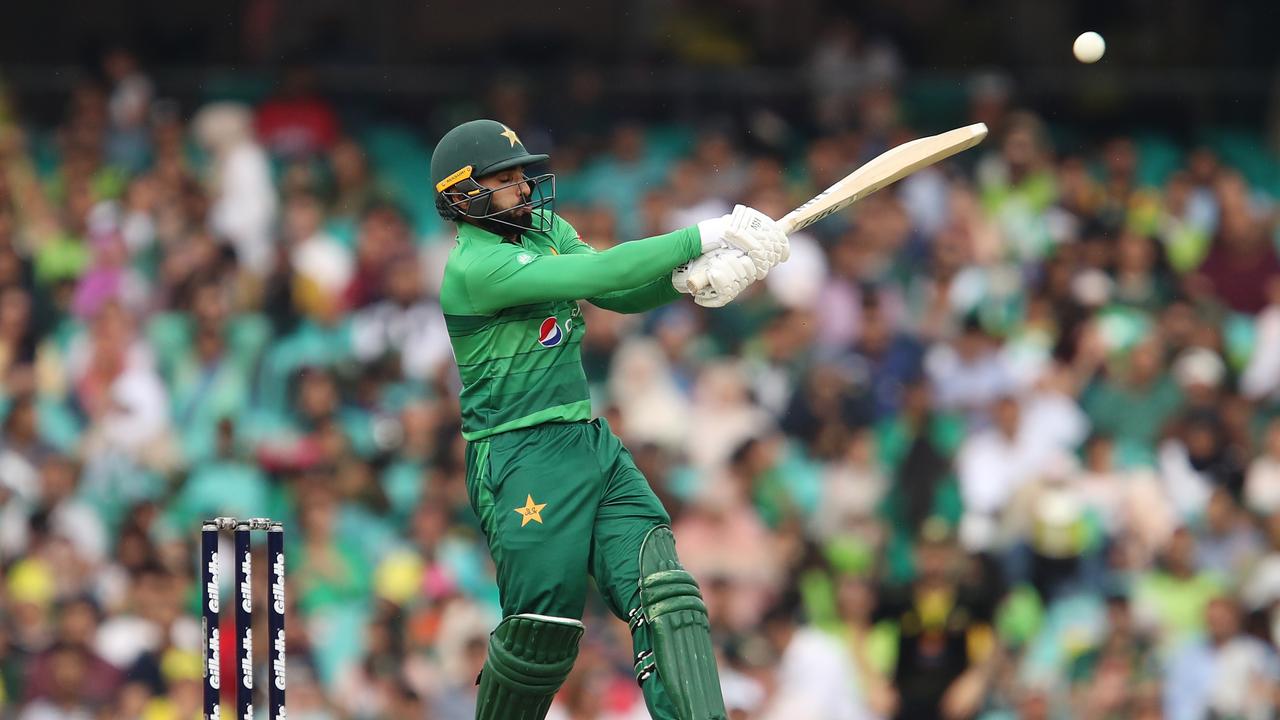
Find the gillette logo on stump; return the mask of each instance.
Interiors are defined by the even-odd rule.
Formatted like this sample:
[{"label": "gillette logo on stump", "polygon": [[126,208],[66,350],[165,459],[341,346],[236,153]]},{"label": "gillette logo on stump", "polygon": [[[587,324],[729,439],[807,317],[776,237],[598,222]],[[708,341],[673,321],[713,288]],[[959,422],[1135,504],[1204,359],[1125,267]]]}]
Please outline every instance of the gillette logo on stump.
[{"label": "gillette logo on stump", "polygon": [[220,688],[220,634],[219,629],[215,627],[208,635],[205,669],[210,687],[216,690]]},{"label": "gillette logo on stump", "polygon": [[244,651],[241,661],[241,686],[246,689],[253,689],[252,642],[252,629],[246,629],[241,640],[242,647]]},{"label": "gillette logo on stump", "polygon": [[252,576],[251,567],[252,563],[250,553],[246,552],[243,556],[242,567],[243,576],[240,581],[240,590],[242,597],[241,606],[245,613],[252,613],[252,607],[251,578]]},{"label": "gillette logo on stump", "polygon": [[283,630],[278,630],[273,640],[273,650],[274,654],[272,660],[275,671],[274,685],[277,689],[282,690],[286,689],[286,663],[287,659],[286,650],[286,638]]},{"label": "gillette logo on stump", "polygon": [[208,568],[210,580],[206,588],[208,610],[215,614],[219,612],[219,564],[216,550],[210,557]]},{"label": "gillette logo on stump", "polygon": [[283,553],[277,553],[272,566],[272,576],[271,591],[273,606],[273,611],[283,615],[285,611],[284,590],[285,585],[284,580],[284,558]]}]

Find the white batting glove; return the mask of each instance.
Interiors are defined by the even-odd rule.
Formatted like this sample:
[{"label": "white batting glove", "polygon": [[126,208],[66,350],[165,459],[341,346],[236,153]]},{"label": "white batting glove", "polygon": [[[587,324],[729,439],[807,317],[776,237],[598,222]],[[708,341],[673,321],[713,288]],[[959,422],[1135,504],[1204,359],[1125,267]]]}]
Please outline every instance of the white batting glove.
[{"label": "white batting glove", "polygon": [[726,234],[729,228],[732,215],[727,214],[697,223],[701,241],[701,254],[706,254],[716,249],[729,247],[729,243],[726,238]]},{"label": "white batting glove", "polygon": [[[675,269],[672,275],[673,286],[679,291],[693,295],[696,303],[704,307],[722,307],[730,302],[759,277],[756,265],[746,253],[736,248],[714,248],[707,253]],[[704,283],[696,290],[688,280],[696,276]]]},{"label": "white batting glove", "polygon": [[774,220],[755,209],[742,205],[736,205],[730,217],[728,226],[724,232],[725,241],[731,246],[744,250],[756,265],[760,279],[764,278],[773,267],[789,258],[790,254],[789,243],[787,236]]}]

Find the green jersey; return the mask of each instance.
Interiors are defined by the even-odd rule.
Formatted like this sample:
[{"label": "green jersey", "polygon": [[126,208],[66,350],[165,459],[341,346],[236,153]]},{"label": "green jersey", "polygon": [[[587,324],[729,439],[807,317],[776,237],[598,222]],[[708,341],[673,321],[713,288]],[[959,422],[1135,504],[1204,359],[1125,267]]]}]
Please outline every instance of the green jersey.
[{"label": "green jersey", "polygon": [[602,308],[625,313],[644,312],[680,297],[669,279],[672,269],[700,255],[701,243],[697,227],[623,244],[598,252],[582,241],[570,224],[553,214],[549,232],[525,231],[516,243],[467,223],[459,223],[457,243],[447,259],[441,291],[441,304],[463,385],[461,395],[462,435],[469,441],[546,422],[589,420],[592,416],[587,380],[581,362],[580,345],[585,329],[578,301],[583,298]]}]

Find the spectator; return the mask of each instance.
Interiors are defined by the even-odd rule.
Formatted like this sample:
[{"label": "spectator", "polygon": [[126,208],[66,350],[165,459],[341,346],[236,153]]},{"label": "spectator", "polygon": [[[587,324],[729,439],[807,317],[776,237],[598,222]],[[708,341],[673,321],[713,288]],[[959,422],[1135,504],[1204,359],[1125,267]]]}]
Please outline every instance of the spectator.
[{"label": "spectator", "polygon": [[181,718],[200,712],[203,706],[202,683],[204,666],[202,658],[193,651],[170,649],[165,654],[161,663],[167,692],[160,696],[148,700],[142,712],[146,717],[164,717]]},{"label": "spectator", "polygon": [[992,413],[994,422],[992,427],[970,436],[960,448],[956,458],[957,470],[965,513],[961,531],[962,540],[971,550],[989,549],[996,542],[995,528],[1001,514],[1016,492],[1038,472],[1047,457],[1040,449],[1032,445],[1030,431],[1021,419],[1022,411],[1017,400],[1009,395],[995,401]]},{"label": "spectator", "polygon": [[426,381],[436,376],[449,359],[449,354],[445,351],[447,334],[438,304],[425,296],[421,269],[417,257],[410,252],[402,252],[388,263],[384,284],[386,299],[365,308],[352,318],[353,351],[358,360],[369,363],[386,354],[399,355],[399,371],[403,377],[418,381]]},{"label": "spectator", "polygon": [[9,491],[21,499],[31,500],[38,495],[38,478],[42,465],[56,452],[41,437],[38,425],[38,411],[34,394],[29,392],[20,394],[16,393],[3,423],[3,432],[0,436],[0,478]]},{"label": "spectator", "polygon": [[155,686],[161,685],[161,661],[166,650],[182,643],[198,630],[198,622],[183,613],[183,579],[152,558],[145,560],[129,577],[128,593],[123,603],[123,609],[119,609],[98,628],[94,641],[95,650],[115,667],[130,670],[133,677],[148,677]]},{"label": "spectator", "polygon": [[151,106],[154,96],[154,85],[142,70],[136,55],[124,48],[113,48],[103,58],[103,69],[112,86],[108,102],[110,133],[106,141],[107,157],[110,162],[136,172],[144,167],[150,156],[149,122]]},{"label": "spectator", "polygon": [[958,523],[964,509],[960,491],[952,470],[952,460],[963,440],[964,428],[962,420],[954,414],[935,411],[931,405],[928,385],[918,377],[904,388],[902,413],[895,419],[880,423],[876,429],[882,459],[893,478],[884,508],[890,526],[908,543],[920,534],[927,520],[937,517],[951,524]]},{"label": "spectator", "polygon": [[1217,571],[1232,577],[1246,577],[1249,570],[1254,566],[1262,552],[1262,541],[1250,518],[1246,516],[1230,493],[1221,487],[1213,491],[1206,508],[1203,526],[1198,538],[1198,564],[1200,568]]},{"label": "spectator", "polygon": [[1100,643],[1072,659],[1069,671],[1074,706],[1092,715],[1103,716],[1110,714],[1136,714],[1143,695],[1149,688],[1158,687],[1160,679],[1160,663],[1150,638],[1140,632],[1135,623],[1128,597],[1122,593],[1113,592],[1107,596],[1105,628]]},{"label": "spectator", "polygon": [[1280,511],[1267,517],[1265,523],[1267,549],[1264,555],[1250,571],[1248,578],[1241,590],[1241,598],[1247,611],[1253,611],[1277,607],[1275,603],[1280,602]]},{"label": "spectator", "polygon": [[1203,347],[1194,347],[1182,352],[1172,365],[1173,376],[1186,395],[1187,406],[1192,409],[1213,409],[1220,404],[1222,397],[1222,385],[1226,372],[1226,368],[1220,357],[1213,351]]},{"label": "spectator", "polygon": [[794,616],[795,608],[779,603],[764,615],[762,628],[767,641],[779,658],[777,688],[766,703],[761,716],[766,719],[804,717],[816,720],[852,720],[870,716],[850,680],[854,673],[852,663],[846,652],[828,636],[814,628],[801,625]]},{"label": "spectator", "polygon": [[1073,459],[1062,455],[1050,455],[1015,493],[1006,512],[1003,533],[1011,537],[1015,545],[1008,554],[1012,582],[1030,582],[1042,599],[1050,603],[1076,592],[1095,591],[1103,586],[1103,538],[1091,528]]},{"label": "spectator", "polygon": [[1081,404],[1096,431],[1105,433],[1114,438],[1119,452],[1126,458],[1150,458],[1165,424],[1172,419],[1182,404],[1184,396],[1176,384],[1164,371],[1161,361],[1162,345],[1156,337],[1146,339],[1133,348],[1127,357],[1114,359],[1103,377],[1096,378],[1084,391]]},{"label": "spectator", "polygon": [[1157,475],[1148,468],[1120,469],[1116,463],[1113,441],[1104,435],[1095,435],[1085,443],[1085,463],[1082,474],[1077,481],[1084,503],[1105,535],[1114,540],[1121,555],[1135,566],[1143,567],[1149,564],[1159,549],[1164,546],[1177,525],[1177,514]]},{"label": "spectator", "polygon": [[1040,119],[1027,112],[1016,112],[1008,117],[1003,138],[998,138],[999,155],[990,152],[977,167],[977,177],[983,203],[999,225],[1006,254],[1014,258],[1032,260],[1044,258],[1055,241],[1049,227],[1047,210],[1057,198],[1057,187],[1049,164],[1050,150],[1046,129]]},{"label": "spectator", "polygon": [[1249,509],[1257,514],[1268,515],[1280,509],[1280,420],[1273,420],[1267,426],[1264,436],[1263,452],[1250,463],[1246,472],[1244,492],[1245,502]]},{"label": "spectator", "polygon": [[695,466],[712,467],[727,460],[733,449],[746,439],[764,429],[769,423],[768,414],[750,403],[743,375],[738,367],[732,364],[722,364],[707,368],[698,380],[691,417],[692,425],[712,431],[703,435],[696,446],[688,448]]},{"label": "spectator", "polygon": [[872,624],[876,601],[874,588],[868,577],[848,572],[837,579],[836,598],[838,622],[832,629],[848,650],[852,660],[854,672],[853,681],[870,714],[883,717],[892,713],[897,698],[886,674],[890,671],[893,637],[891,628],[887,623]]},{"label": "spectator", "polygon": [[1253,400],[1261,400],[1273,397],[1280,388],[1280,281],[1274,278],[1267,281],[1267,305],[1256,317],[1256,327],[1257,337],[1254,348],[1240,378],[1240,391],[1247,397]]},{"label": "spectator", "polygon": [[668,232],[697,223],[701,219],[723,215],[732,211],[732,206],[720,196],[711,196],[710,175],[709,169],[695,160],[677,162],[670,170],[667,183],[670,188],[670,195],[675,205],[669,211],[665,221],[666,225],[663,231]]},{"label": "spectator", "polygon": [[1213,571],[1197,571],[1196,562],[1197,545],[1193,534],[1187,528],[1178,528],[1168,543],[1161,569],[1144,572],[1136,581],[1133,598],[1136,616],[1143,625],[1153,629],[1161,646],[1167,650],[1173,648],[1203,629],[1204,611],[1210,601],[1222,593],[1222,582]]},{"label": "spectator", "polygon": [[84,364],[76,393],[87,412],[89,421],[85,452],[91,461],[108,462],[117,453],[145,466],[161,469],[172,467],[177,461],[172,443],[167,390],[155,371],[152,353],[146,343],[136,336],[135,323],[118,304],[110,304],[95,317],[92,338],[73,350],[71,361]]},{"label": "spectator", "polygon": [[68,458],[51,454],[40,464],[38,493],[28,498],[19,498],[7,504],[0,516],[0,557],[14,558],[22,555],[31,548],[31,521],[39,515],[54,534],[69,539],[78,554],[84,558],[96,562],[103,560],[107,545],[106,531],[98,510],[76,496],[79,466]]},{"label": "spectator", "polygon": [[808,73],[816,102],[815,113],[820,125],[827,128],[843,127],[852,115],[859,93],[866,87],[892,83],[901,72],[900,61],[895,48],[888,43],[869,37],[866,31],[843,17],[830,25],[814,45],[808,63]]},{"label": "spectator", "polygon": [[894,718],[939,718],[949,716],[966,716],[975,712],[985,693],[980,688],[987,682],[986,664],[993,658],[994,641],[989,605],[968,588],[956,582],[959,567],[954,558],[951,539],[939,533],[936,525],[927,527],[916,552],[917,578],[910,586],[883,590],[878,600],[874,617],[896,622],[898,635],[897,661],[892,677],[898,700]]},{"label": "spectator", "polygon": [[333,107],[316,92],[316,71],[304,66],[293,66],[286,70],[277,93],[258,107],[255,120],[257,134],[271,153],[285,157],[303,157],[328,150],[338,138],[339,124]]},{"label": "spectator", "polygon": [[1158,310],[1166,305],[1171,298],[1173,290],[1167,277],[1160,266],[1159,247],[1153,239],[1131,231],[1122,233],[1117,243],[1115,257],[1116,261],[1114,298],[1116,302],[1132,307],[1141,308],[1149,312]]},{"label": "spectator", "polygon": [[879,461],[875,435],[868,427],[854,431],[846,442],[847,449],[843,457],[832,463],[824,477],[822,485],[822,500],[814,518],[813,531],[818,539],[833,539],[849,535],[871,538],[877,535],[876,514],[888,490],[888,480]]},{"label": "spectator", "polygon": [[999,353],[995,339],[983,328],[976,317],[970,317],[961,334],[952,343],[939,343],[930,349],[925,359],[925,367],[935,390],[937,403],[940,408],[965,414],[973,427],[980,427],[988,419],[984,413],[997,398],[1013,391],[1013,377],[1003,355]]},{"label": "spectator", "polygon": [[67,601],[54,610],[58,620],[57,640],[50,649],[32,658],[27,670],[28,674],[25,686],[28,702],[41,698],[57,699],[68,691],[60,686],[64,681],[58,677],[58,668],[69,661],[63,656],[73,651],[83,665],[83,675],[77,678],[77,696],[87,703],[98,706],[107,704],[121,683],[122,673],[94,652],[93,645],[99,621],[99,610],[90,599],[82,598]]},{"label": "spectator", "polygon": [[250,111],[243,106],[231,103],[214,103],[203,108],[193,122],[196,137],[213,158],[211,185],[213,199],[209,217],[209,227],[229,242],[235,250],[242,267],[257,276],[264,277],[272,268],[274,254],[271,230],[276,220],[277,202],[267,157],[253,137]]},{"label": "spectator", "polygon": [[614,363],[610,373],[610,393],[616,402],[629,438],[675,449],[682,444],[687,433],[688,401],[676,385],[669,364],[656,343],[640,340],[625,342],[614,354]]},{"label": "spectator", "polygon": [[919,376],[922,369],[922,349],[914,339],[897,329],[878,295],[866,294],[862,300],[862,324],[860,338],[854,343],[852,356],[848,362],[854,365],[856,374],[868,384],[873,406],[873,421],[878,422],[894,415],[900,410],[902,389],[909,379]]},{"label": "spectator", "polygon": [[1234,497],[1241,497],[1244,476],[1244,470],[1233,447],[1229,445],[1224,426],[1217,413],[1212,410],[1191,411],[1179,424],[1175,433],[1161,444],[1158,467],[1168,487],[1168,493],[1183,519],[1195,518],[1216,488],[1224,489]]},{"label": "spectator", "polygon": [[19,720],[88,720],[93,717],[93,709],[96,705],[95,699],[87,694],[86,686],[81,682],[89,668],[89,658],[86,650],[69,643],[62,643],[50,649],[47,661],[50,688],[46,694],[25,704],[25,708],[19,716]]},{"label": "spectator", "polygon": [[347,248],[336,239],[324,231],[324,209],[318,197],[305,193],[299,193],[285,200],[283,211],[283,239],[287,246],[291,267],[304,279],[319,286],[320,291],[331,295],[343,293],[351,282],[355,273],[355,262]]},{"label": "spectator", "polygon": [[137,271],[128,267],[129,255],[123,236],[113,227],[96,234],[90,238],[93,256],[91,263],[79,280],[72,303],[72,311],[81,317],[90,318],[96,315],[107,302],[118,301],[133,314],[139,314],[144,308],[149,285]]},{"label": "spectator", "polygon": [[732,591],[726,600],[724,620],[732,627],[750,626],[766,606],[769,589],[781,580],[785,558],[783,549],[775,546],[768,527],[753,509],[752,488],[740,479],[723,478],[721,482],[707,489],[689,505],[685,514],[674,526],[683,563],[698,577],[718,578],[731,584]]},{"label": "spectator", "polygon": [[1229,308],[1237,312],[1258,313],[1266,306],[1268,284],[1280,271],[1280,264],[1271,245],[1266,240],[1264,224],[1254,215],[1247,196],[1247,187],[1242,178],[1233,173],[1224,173],[1217,182],[1218,199],[1221,210],[1216,238],[1196,277],[1198,291],[1209,290]]},{"label": "spectator", "polygon": [[382,282],[392,262],[411,251],[411,242],[407,221],[400,209],[393,205],[379,202],[365,208],[361,216],[356,243],[356,270],[345,290],[344,297],[348,307],[361,308],[382,298]]},{"label": "spectator", "polygon": [[30,293],[20,285],[15,284],[8,286],[0,286],[0,376],[6,376],[11,368],[31,363],[35,360],[37,333],[32,321],[32,299]]},{"label": "spectator", "polygon": [[338,139],[329,152],[329,164],[332,168],[334,197],[330,209],[334,222],[343,226],[350,225],[353,229],[362,211],[377,199],[378,191],[364,150],[356,140],[348,137]]},{"label": "spectator", "polygon": [[1177,720],[1203,717],[1207,715],[1225,717],[1266,717],[1273,710],[1280,680],[1280,665],[1273,649],[1255,638],[1242,633],[1238,607],[1230,598],[1216,597],[1205,608],[1205,625],[1207,636],[1188,645],[1172,658],[1165,679],[1164,709],[1167,717]]},{"label": "spectator", "polygon": [[709,171],[708,190],[711,196],[731,201],[741,198],[746,194],[748,179],[748,160],[737,146],[731,133],[721,129],[712,129],[701,133],[694,151],[694,158]]}]

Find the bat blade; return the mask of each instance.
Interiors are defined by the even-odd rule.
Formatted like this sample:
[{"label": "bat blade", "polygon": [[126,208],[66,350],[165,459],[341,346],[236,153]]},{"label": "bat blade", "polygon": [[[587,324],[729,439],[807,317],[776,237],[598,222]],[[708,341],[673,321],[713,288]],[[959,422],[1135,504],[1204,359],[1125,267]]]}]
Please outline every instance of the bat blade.
[{"label": "bat blade", "polygon": [[[790,235],[844,208],[909,175],[977,145],[986,137],[988,130],[984,123],[977,123],[936,135],[917,139],[890,149],[868,162],[777,221],[783,231]],[[703,272],[689,278],[689,285],[696,291],[706,287],[706,279]]]},{"label": "bat blade", "polygon": [[834,213],[915,172],[975,146],[985,138],[988,132],[984,123],[978,123],[936,135],[917,139],[892,148],[873,159],[777,221],[783,230],[789,234],[796,232]]}]

